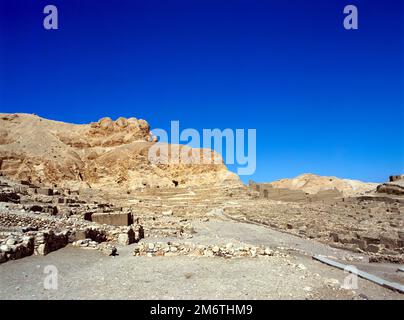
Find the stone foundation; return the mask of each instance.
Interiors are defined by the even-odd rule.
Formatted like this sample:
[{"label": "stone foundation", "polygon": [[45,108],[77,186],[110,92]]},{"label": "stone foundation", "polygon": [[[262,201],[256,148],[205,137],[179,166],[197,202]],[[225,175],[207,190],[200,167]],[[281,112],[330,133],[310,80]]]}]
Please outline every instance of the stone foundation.
[{"label": "stone foundation", "polygon": [[134,250],[133,256],[146,256],[150,257],[157,256],[171,256],[186,255],[196,257],[221,257],[225,258],[244,257],[249,257],[256,258],[254,257],[285,256],[286,258],[287,255],[263,246],[258,247],[249,245],[236,246],[231,243],[224,245],[208,245],[189,243],[173,243],[169,242],[145,243],[140,243]]}]

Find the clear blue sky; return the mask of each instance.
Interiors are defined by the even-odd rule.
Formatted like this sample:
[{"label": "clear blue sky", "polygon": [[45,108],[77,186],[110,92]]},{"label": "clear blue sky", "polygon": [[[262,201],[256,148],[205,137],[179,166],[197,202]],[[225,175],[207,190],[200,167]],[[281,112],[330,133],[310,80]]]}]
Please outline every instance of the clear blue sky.
[{"label": "clear blue sky", "polygon": [[[123,0],[117,1],[83,0],[0,0],[0,112],[18,112],[35,113],[43,117],[76,123],[86,123],[105,117],[133,116],[148,120],[153,128],[169,128],[171,120],[179,120],[182,128],[257,128],[257,170],[251,178],[258,181],[268,181],[307,172],[373,181],[384,181],[389,174],[404,173],[404,6],[401,0],[317,0],[262,1],[246,0]],[[59,13],[59,31],[48,31],[43,28],[43,9],[46,4],[58,5]],[[343,7],[348,4],[356,4],[359,11],[359,30],[347,31],[343,28]]]}]

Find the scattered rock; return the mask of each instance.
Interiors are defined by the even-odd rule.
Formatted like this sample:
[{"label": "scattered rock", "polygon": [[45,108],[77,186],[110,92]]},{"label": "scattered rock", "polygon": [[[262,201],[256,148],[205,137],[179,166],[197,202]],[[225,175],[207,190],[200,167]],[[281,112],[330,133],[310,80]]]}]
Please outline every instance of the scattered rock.
[{"label": "scattered rock", "polygon": [[199,257],[203,256],[208,257],[221,257],[225,258],[240,257],[267,257],[276,255],[285,257],[288,255],[275,252],[269,248],[261,247],[249,246],[235,247],[233,244],[229,243],[225,245],[198,245],[191,243],[164,243],[166,242],[146,243],[142,242],[137,245],[133,251],[133,255],[138,256],[161,256],[184,255]]},{"label": "scattered rock", "polygon": [[162,214],[164,216],[172,216],[173,215],[173,211],[171,210],[167,210],[169,211],[163,211]]},{"label": "scattered rock", "polygon": [[307,267],[306,266],[302,264],[298,264],[298,268],[302,270],[307,270]]}]

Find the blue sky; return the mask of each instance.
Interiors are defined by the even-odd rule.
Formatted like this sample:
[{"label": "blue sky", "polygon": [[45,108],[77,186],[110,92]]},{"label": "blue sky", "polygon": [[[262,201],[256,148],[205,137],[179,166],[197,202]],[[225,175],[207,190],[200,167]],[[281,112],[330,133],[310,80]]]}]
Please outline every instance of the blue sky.
[{"label": "blue sky", "polygon": [[[179,120],[182,128],[232,128],[257,129],[257,169],[254,175],[243,180],[269,181],[306,172],[372,181],[383,181],[391,174],[404,173],[404,6],[401,0],[338,0],[240,1],[208,0],[136,0],[106,1],[54,0],[50,1],[0,0],[0,112],[18,112],[35,113],[43,117],[75,123],[87,123],[105,116],[113,118],[134,116],[148,120],[152,127],[170,129],[170,120]],[[359,12],[359,29],[348,31],[343,28],[343,7],[348,4],[356,4]],[[59,12],[59,29],[50,31],[43,28],[43,8],[48,4],[57,5]]]}]

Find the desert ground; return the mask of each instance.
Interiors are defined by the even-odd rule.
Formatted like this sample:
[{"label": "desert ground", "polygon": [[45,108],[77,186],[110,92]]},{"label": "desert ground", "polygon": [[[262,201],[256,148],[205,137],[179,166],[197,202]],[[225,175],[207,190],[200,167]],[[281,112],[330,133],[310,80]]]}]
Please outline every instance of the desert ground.
[{"label": "desert ground", "polygon": [[[391,176],[388,183],[378,184],[307,174],[270,183],[251,183],[246,186],[222,164],[211,165],[150,163],[146,153],[156,142],[146,121],[133,118],[113,120],[106,118],[88,125],[74,125],[47,120],[33,115],[2,114],[0,121],[0,299],[349,299],[404,299],[403,293],[362,278],[356,279],[349,273],[317,261],[313,256],[321,256],[368,273],[402,287],[404,283],[404,272],[400,271],[404,263],[404,177],[400,175]],[[57,271],[52,287],[47,286],[49,265]]]},{"label": "desert ground", "polygon": [[[198,235],[190,240],[195,243],[246,243],[256,245],[263,244],[277,251],[276,255],[268,257],[248,258],[197,257],[181,256],[134,257],[132,253],[135,244],[118,248],[119,255],[115,257],[106,256],[97,250],[69,246],[44,256],[32,256],[22,259],[8,262],[0,266],[0,299],[204,299],[385,299],[403,299],[403,295],[359,278],[357,289],[341,289],[347,274],[311,259],[310,255],[314,253],[336,257],[340,260],[353,259],[349,263],[379,276],[400,282],[404,282],[404,276],[396,273],[397,266],[383,263],[375,265],[364,262],[364,257],[331,247],[259,226],[225,220],[219,221],[200,222],[195,227]],[[44,268],[47,264],[57,266],[59,278],[57,290],[45,290],[44,285]],[[164,241],[177,239],[162,238],[153,240]]]}]

